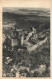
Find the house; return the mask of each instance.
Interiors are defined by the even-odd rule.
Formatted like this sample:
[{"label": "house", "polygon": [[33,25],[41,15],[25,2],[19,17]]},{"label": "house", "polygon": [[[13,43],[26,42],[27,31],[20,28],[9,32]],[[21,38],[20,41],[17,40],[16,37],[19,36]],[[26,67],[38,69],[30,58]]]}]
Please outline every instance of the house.
[{"label": "house", "polygon": [[23,35],[22,29],[15,29],[13,32],[11,40],[12,40],[12,47],[17,46],[23,45],[24,36]]}]

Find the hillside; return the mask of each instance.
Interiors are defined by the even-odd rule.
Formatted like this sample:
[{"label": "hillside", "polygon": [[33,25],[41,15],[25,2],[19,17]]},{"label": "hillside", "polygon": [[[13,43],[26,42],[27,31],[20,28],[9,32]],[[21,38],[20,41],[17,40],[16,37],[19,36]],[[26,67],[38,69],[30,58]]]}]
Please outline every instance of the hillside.
[{"label": "hillside", "polygon": [[[19,28],[26,29],[27,31],[27,27],[29,29],[31,27],[35,27],[37,29],[37,33],[38,31],[42,31],[44,28],[44,30],[49,28],[50,26],[49,27],[50,23],[50,20],[49,22],[50,18],[50,17],[46,15],[47,16],[44,15],[43,17],[43,13],[41,17],[39,13],[39,15],[34,13],[35,14],[30,13],[32,14],[23,15],[25,14],[18,14],[7,12],[3,12],[3,28],[5,23],[7,24],[7,25],[11,23],[11,26],[13,23],[15,28],[15,24],[17,28]],[[9,16],[9,17],[8,18],[8,16]],[[9,27],[10,27],[10,26],[9,25]]]},{"label": "hillside", "polygon": [[[50,17],[49,12],[48,10],[44,10],[40,9],[42,10],[36,9],[38,10],[31,9],[33,10],[29,9],[20,9],[18,10],[14,9],[14,11],[12,11],[9,9],[10,10],[6,9],[8,10],[3,11],[2,15],[3,19],[3,23],[2,21],[3,27],[3,35],[7,36],[8,35],[12,36],[11,35],[13,30],[13,26],[14,28],[15,26],[19,29],[21,29],[25,31],[29,32],[30,28],[33,27],[36,29],[37,39],[35,44],[35,40],[29,40],[34,37],[30,37],[30,39],[26,42],[31,44],[31,48],[29,45],[29,48],[27,43],[27,49],[21,49],[20,51],[20,48],[18,52],[17,47],[15,48],[11,51],[9,50],[8,52],[7,49],[6,50],[3,45],[3,49],[3,73],[2,71],[3,75],[3,76],[8,77],[13,76],[11,77],[15,77],[17,73],[18,75],[19,73],[20,78],[21,76],[30,77],[50,77],[50,68],[49,70],[50,66]],[[41,41],[40,37],[42,36],[45,36],[45,38]],[[4,39],[4,36],[3,37]]]}]

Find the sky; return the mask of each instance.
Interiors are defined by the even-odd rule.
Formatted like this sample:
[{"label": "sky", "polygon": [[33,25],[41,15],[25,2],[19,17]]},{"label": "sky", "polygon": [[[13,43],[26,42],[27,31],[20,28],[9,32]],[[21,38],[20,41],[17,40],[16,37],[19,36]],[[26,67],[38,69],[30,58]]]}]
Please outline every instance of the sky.
[{"label": "sky", "polygon": [[10,7],[5,7],[4,9],[3,7],[3,12],[8,12],[18,14],[29,14],[33,15],[31,14],[40,15],[46,15],[44,16],[49,15],[50,15],[50,10],[47,8],[17,8],[15,7],[16,8],[12,7],[8,8]]}]

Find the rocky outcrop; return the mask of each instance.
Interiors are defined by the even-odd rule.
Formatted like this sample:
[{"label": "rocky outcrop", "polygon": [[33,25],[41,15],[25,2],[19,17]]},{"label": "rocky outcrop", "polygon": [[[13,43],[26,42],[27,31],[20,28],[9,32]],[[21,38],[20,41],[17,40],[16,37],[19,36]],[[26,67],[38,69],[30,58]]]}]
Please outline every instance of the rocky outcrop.
[{"label": "rocky outcrop", "polygon": [[32,50],[36,50],[36,48],[40,46],[46,42],[47,40],[47,36],[45,39],[41,41],[36,44],[31,46],[27,46],[27,50],[30,52],[34,51]]}]

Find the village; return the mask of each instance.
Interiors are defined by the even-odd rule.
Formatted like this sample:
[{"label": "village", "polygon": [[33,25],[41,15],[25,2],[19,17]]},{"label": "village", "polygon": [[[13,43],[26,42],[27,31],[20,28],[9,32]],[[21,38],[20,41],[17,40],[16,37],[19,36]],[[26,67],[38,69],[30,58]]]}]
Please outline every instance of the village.
[{"label": "village", "polygon": [[[13,59],[10,57],[10,55],[12,55],[11,51],[12,52],[15,50],[19,53],[19,52],[23,52],[25,50],[25,51],[28,51],[30,54],[32,51],[35,51],[38,46],[40,46],[43,44],[47,41],[47,37],[44,36],[43,34],[40,38],[40,36],[41,34],[40,35],[36,33],[36,29],[33,27],[33,28],[30,28],[30,31],[24,31],[22,29],[17,29],[16,27],[14,29],[12,33],[11,36],[7,35],[3,43],[3,52],[5,50],[9,54],[9,56],[4,57],[6,58],[6,61],[4,62],[7,65],[11,66],[10,73],[9,74],[7,74],[8,75],[12,73],[15,71],[16,74],[14,75],[19,76],[19,71],[23,70],[22,71],[26,69],[27,71],[28,72],[30,73],[33,74],[34,72],[38,71],[41,75],[43,72],[45,72],[46,66],[45,65],[39,65],[39,68],[37,68],[36,70],[31,70],[29,67],[31,66],[31,64],[29,64],[29,67],[21,66],[21,65],[23,61],[22,62],[18,63],[18,65],[16,66],[16,63],[14,64],[12,66],[9,64],[12,63]],[[15,61],[17,61],[18,58],[17,58],[17,53],[14,53],[14,54],[16,57],[15,57]],[[21,74],[23,76],[24,75],[24,76],[27,76],[27,73],[23,73]],[[3,76],[6,76],[6,74],[4,73]],[[12,76],[14,76],[13,74]],[[18,67],[18,66],[20,66]],[[41,68],[43,68],[41,69]],[[16,55],[15,54],[16,54]],[[43,70],[42,69],[43,69]],[[26,71],[25,71],[26,72]]]},{"label": "village", "polygon": [[18,77],[16,78],[21,77],[50,77],[50,9],[42,8],[25,8],[9,7],[3,7],[2,12],[2,43],[1,47],[2,45],[2,50],[1,55],[2,53],[2,77]]},{"label": "village", "polygon": [[[11,50],[12,51],[16,46],[18,50],[23,49],[28,49],[28,47],[29,47],[35,46],[42,41],[46,40],[45,41],[48,39],[44,36],[46,35],[37,34],[36,31],[37,30],[33,27],[29,29],[31,30],[27,31],[23,31],[22,29],[17,29],[16,26],[14,30],[13,30],[11,35],[5,35],[7,36],[4,35],[5,38],[3,42],[3,48],[8,49],[6,50]],[[42,44],[44,43],[43,41]],[[46,39],[45,40],[45,38],[46,38]],[[40,45],[41,45],[41,44],[40,43]],[[34,48],[35,48],[36,47],[34,47]],[[31,49],[32,48],[30,48],[30,49]]]}]

